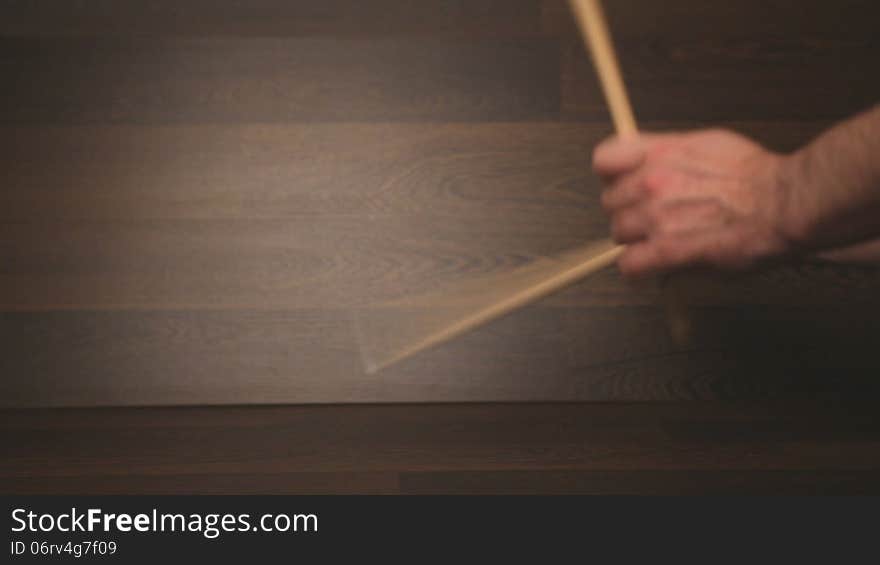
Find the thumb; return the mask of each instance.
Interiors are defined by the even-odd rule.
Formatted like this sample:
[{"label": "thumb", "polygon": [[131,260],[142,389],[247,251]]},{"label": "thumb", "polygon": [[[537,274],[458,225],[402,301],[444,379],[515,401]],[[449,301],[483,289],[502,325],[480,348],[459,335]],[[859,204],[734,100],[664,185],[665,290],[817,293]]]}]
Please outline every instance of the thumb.
[{"label": "thumb", "polygon": [[667,136],[652,134],[640,134],[636,136],[613,136],[606,139],[597,145],[593,153],[593,168],[596,174],[603,177],[613,177],[629,173],[640,167],[644,162],[650,147],[662,141]]}]

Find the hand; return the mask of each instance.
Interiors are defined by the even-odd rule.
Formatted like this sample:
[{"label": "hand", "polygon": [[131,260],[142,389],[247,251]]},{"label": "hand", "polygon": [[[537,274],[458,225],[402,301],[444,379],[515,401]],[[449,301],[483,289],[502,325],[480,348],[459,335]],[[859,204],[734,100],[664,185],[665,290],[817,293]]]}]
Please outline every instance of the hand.
[{"label": "hand", "polygon": [[630,139],[610,138],[597,147],[594,154],[594,170],[605,180],[606,188],[602,195],[602,205],[612,218],[612,235],[617,242],[629,245],[619,261],[620,270],[626,275],[640,275],[698,264],[730,269],[746,268],[760,260],[787,253],[793,245],[785,233],[783,215],[785,204],[783,184],[778,181],[781,156],[768,151],[743,136],[723,130],[708,130],[691,133],[658,135],[649,134]]}]

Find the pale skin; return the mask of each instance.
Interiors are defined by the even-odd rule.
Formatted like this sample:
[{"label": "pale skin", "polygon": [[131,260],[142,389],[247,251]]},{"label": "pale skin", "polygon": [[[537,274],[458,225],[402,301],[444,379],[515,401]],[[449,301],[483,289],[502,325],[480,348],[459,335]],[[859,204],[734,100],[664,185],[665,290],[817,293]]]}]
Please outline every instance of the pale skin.
[{"label": "pale skin", "polygon": [[805,147],[791,154],[777,154],[732,131],[718,129],[668,134],[645,134],[631,138],[609,138],[596,148],[593,159],[594,171],[606,182],[601,203],[611,218],[613,239],[628,246],[618,262],[624,274],[636,276],[700,265],[726,269],[745,269],[762,262],[809,254],[840,261],[880,261],[880,105],[832,128]]}]

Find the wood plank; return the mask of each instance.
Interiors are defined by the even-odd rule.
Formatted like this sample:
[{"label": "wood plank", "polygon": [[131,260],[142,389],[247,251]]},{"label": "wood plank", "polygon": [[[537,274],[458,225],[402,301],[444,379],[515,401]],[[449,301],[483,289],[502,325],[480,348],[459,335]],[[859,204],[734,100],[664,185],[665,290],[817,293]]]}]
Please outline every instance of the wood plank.
[{"label": "wood plank", "polygon": [[[607,233],[587,164],[589,151],[609,129],[592,70],[558,3],[543,3],[543,28],[536,29],[535,1],[409,2],[386,0],[368,3],[260,0],[241,16],[239,3],[174,3],[62,3],[55,15],[15,1],[0,44],[0,66],[10,87],[0,94],[0,160],[6,180],[0,199],[0,333],[11,352],[0,361],[3,405],[528,400],[875,396],[878,269],[806,264],[733,277],[697,273],[673,279],[692,303],[696,340],[685,350],[668,340],[656,284],[626,285],[611,271],[467,338],[401,366],[379,379],[362,375],[349,321],[350,310],[385,298],[429,290],[470,275],[500,270]],[[622,0],[610,9],[640,116],[649,130],[719,123],[734,124],[777,149],[791,150],[833,120],[873,100],[877,78],[866,72],[876,57],[876,4],[846,0],[836,6],[809,0],[795,13],[780,0],[717,5],[691,0],[656,3]],[[847,84],[846,92],[828,96],[828,84]]]},{"label": "wood plank", "polygon": [[556,117],[559,110],[559,46],[554,40],[538,38],[503,39],[373,38],[328,39],[316,38],[186,39],[103,38],[4,38],[0,39],[0,63],[6,82],[15,86],[0,93],[0,123],[143,123],[387,121],[506,121]]},{"label": "wood plank", "polygon": [[[841,119],[866,109],[875,103],[880,81],[876,75],[866,72],[880,52],[880,44],[875,39],[862,41],[852,38],[820,41],[795,37],[773,41],[732,41],[727,45],[717,46],[708,42],[671,39],[659,45],[641,42],[621,45],[621,62],[637,116],[643,120],[698,120],[707,126],[724,119],[758,120],[763,119]],[[563,76],[563,114],[571,120],[603,120],[607,116],[589,60],[578,43],[573,40],[566,49]],[[833,95],[829,95],[829,85],[846,85],[832,89]]]},{"label": "wood plank", "polygon": [[[790,0],[740,0],[733,2],[698,0],[667,0],[660,2],[649,0],[614,0],[606,2],[605,10],[615,36],[621,39],[666,37],[670,39],[678,37],[697,37],[722,39],[726,37],[776,37],[833,34],[844,37],[848,34],[865,37],[873,35],[876,30],[877,3],[870,0],[841,0],[831,3],[820,0],[800,0],[794,9]],[[575,35],[577,31],[566,0],[542,0],[542,12],[545,31],[549,34]]]},{"label": "wood plank", "polygon": [[424,215],[401,218],[332,218],[310,217],[300,220],[171,220],[111,222],[0,224],[0,293],[3,309],[138,308],[346,308],[427,290],[470,276],[503,270],[519,264],[536,253],[561,249],[606,233],[599,226],[560,224],[554,229],[542,229],[543,222],[503,225],[497,228]]},{"label": "wood plank", "polygon": [[[574,33],[575,29],[565,0],[373,0],[368,3],[357,0],[252,0],[245,4],[235,0],[153,0],[149,2],[104,0],[94,0],[84,3],[73,0],[4,0],[4,18],[0,23],[0,34],[41,36],[56,35],[153,35],[196,36],[204,35],[245,36],[344,35],[434,33],[533,33],[541,22],[544,34]],[[615,0],[606,7],[617,35],[628,36],[662,32],[674,37],[685,33],[721,36],[735,34],[775,34],[792,28],[806,34],[829,29],[862,33],[873,31],[876,6],[871,0],[840,0],[832,4],[818,0],[802,0],[795,11],[788,0],[741,0],[735,3],[709,2],[702,0],[668,0],[662,4],[647,0]]]},{"label": "wood plank", "polygon": [[[599,183],[584,166],[592,146],[608,133],[607,127],[530,122],[526,124],[312,124],[285,126],[102,126],[5,128],[0,145],[7,190],[0,192],[0,307],[6,310],[148,308],[229,309],[349,308],[404,294],[420,293],[469,276],[506,269],[539,255],[555,252],[607,234],[607,220],[598,206]],[[877,269],[808,264],[792,268],[767,270],[736,278],[695,274],[678,282],[695,304],[875,304]],[[556,305],[656,304],[657,286],[625,283],[609,271],[550,300]],[[815,124],[730,124],[775,147],[796,146],[814,133]]]},{"label": "wood plank", "polygon": [[[625,284],[611,271],[551,299],[543,307],[412,363],[380,382],[362,375],[348,320],[349,308],[398,294],[418,292],[467,276],[507,268],[533,256],[606,233],[595,203],[596,184],[583,170],[582,158],[605,130],[569,124],[476,125],[342,125],[326,126],[7,128],[4,155],[14,190],[4,192],[0,282],[5,310],[23,313],[4,317],[4,333],[13,353],[5,362],[7,405],[471,400],[728,398],[829,393],[829,359],[850,359],[849,394],[871,394],[870,340],[848,349],[833,338],[858,329],[871,336],[878,270],[807,265],[732,278],[704,275],[681,282],[694,305],[754,305],[766,307],[740,311],[710,310],[695,318],[698,334],[708,337],[689,353],[677,351],[669,342],[660,310],[591,308],[560,313],[552,307],[658,305],[657,286]],[[770,142],[793,143],[805,136],[803,125],[744,126]],[[770,353],[765,345],[781,336],[796,336]],[[31,314],[28,310],[72,309],[69,314]],[[303,155],[276,171],[285,154]],[[811,345],[832,343],[827,357]]]},{"label": "wood plank", "polygon": [[20,495],[51,495],[64,493],[98,495],[134,496],[141,495],[228,495],[233,493],[237,495],[384,495],[399,494],[399,478],[397,473],[371,472],[313,473],[287,472],[283,473],[249,474],[189,473],[153,475],[149,474],[65,476],[58,477],[24,476],[6,479],[2,492]]},{"label": "wood plank", "polygon": [[255,307],[347,306],[471,274],[517,264],[532,254],[560,249],[607,232],[595,195],[585,188],[584,155],[604,131],[554,125],[337,125],[205,127],[11,128],[2,152],[11,188],[2,192],[3,307],[18,309],[56,307]]},{"label": "wood plank", "polygon": [[[0,156],[6,187],[0,194],[0,221],[275,218],[303,219],[316,216],[404,216],[424,214],[452,219],[466,218],[492,222],[492,217],[518,217],[539,223],[550,216],[554,222],[604,224],[596,208],[601,187],[587,166],[592,148],[611,132],[609,124],[560,124],[549,122],[494,124],[337,124],[154,126],[3,127],[0,131]],[[774,149],[786,151],[803,145],[822,129],[824,122],[731,122],[724,125],[751,136]],[[694,122],[646,122],[645,128],[662,131],[692,127]]]},{"label": "wood plank", "polygon": [[434,33],[475,34],[531,34],[540,30],[541,0],[375,0],[251,0],[152,0],[148,2],[108,0],[4,0],[4,17],[0,22],[0,35],[71,35],[248,36],[348,35]]},{"label": "wood plank", "polygon": [[408,402],[582,400],[632,401],[641,400],[876,397],[880,391],[876,377],[880,364],[874,353],[880,344],[874,328],[876,314],[863,308],[786,308],[774,307],[701,308],[692,311],[697,337],[685,348],[670,339],[662,307],[556,308],[533,307],[374,376],[364,375],[348,312],[323,310],[192,312],[61,312],[0,314],[0,334],[8,352],[0,359],[0,402],[3,406],[328,403],[343,402]]},{"label": "wood plank", "polygon": [[0,459],[0,491],[7,493],[40,492],[76,494],[118,492],[164,493],[259,492],[372,492],[391,488],[396,475],[404,492],[642,492],[722,492],[853,493],[877,492],[879,431],[873,403],[786,402],[776,403],[570,404],[179,408],[77,410],[4,410],[0,439],[6,457]]},{"label": "wood plank", "polygon": [[880,487],[880,471],[767,471],[755,470],[717,471],[639,470],[635,471],[576,471],[428,472],[403,473],[400,480],[403,494],[458,495],[629,495],[684,496],[721,494],[726,495],[758,495],[789,496],[822,495],[852,496],[876,493]]},{"label": "wood plank", "polygon": [[[880,17],[877,3],[854,0],[841,3],[803,2],[793,11],[789,2],[738,2],[725,4],[680,0],[658,3],[631,0],[609,3],[609,17],[617,39],[621,63],[637,116],[641,121],[691,119],[709,125],[721,119],[840,119],[876,104],[880,78],[869,72],[880,53],[880,41],[871,23]],[[573,33],[568,14],[559,6],[546,8],[547,25],[569,39],[564,49],[563,78],[563,114],[568,118],[582,120],[608,119],[591,64],[578,37]]]},{"label": "wood plank", "polygon": [[[436,290],[459,281],[489,273],[499,273],[545,253],[555,252],[605,234],[604,228],[587,224],[514,223],[493,229],[466,221],[452,222],[426,215],[399,219],[314,218],[297,221],[166,220],[162,221],[0,224],[0,310],[156,309],[347,309]],[[806,264],[731,277],[699,273],[674,279],[691,305],[857,306],[870,309],[879,306],[875,290],[880,268]],[[624,282],[613,269],[549,299],[549,305],[568,306],[657,304],[658,289],[650,284]]]},{"label": "wood plank", "polygon": [[[492,216],[539,222],[548,217],[563,222],[593,223],[597,219],[598,183],[586,166],[593,146],[610,132],[609,126],[531,122],[498,124],[382,123],[151,126],[5,127],[0,142],[0,156],[7,188],[0,193],[0,220],[18,222],[26,220],[251,219],[281,218],[300,221],[327,216],[396,217],[428,214],[452,221],[458,218],[492,222]],[[805,138],[803,126],[786,125],[763,132],[769,137],[791,141]]]}]

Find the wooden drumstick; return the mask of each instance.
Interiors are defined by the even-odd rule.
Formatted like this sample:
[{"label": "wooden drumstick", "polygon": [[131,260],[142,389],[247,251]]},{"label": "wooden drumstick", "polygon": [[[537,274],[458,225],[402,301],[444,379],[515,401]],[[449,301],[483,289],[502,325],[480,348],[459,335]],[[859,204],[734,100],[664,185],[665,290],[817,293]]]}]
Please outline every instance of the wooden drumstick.
[{"label": "wooden drumstick", "polygon": [[577,23],[588,46],[618,135],[623,136],[637,136],[639,131],[624,83],[607,24],[599,0],[569,0]]},{"label": "wooden drumstick", "polygon": [[[458,320],[433,331],[385,357],[380,359],[373,358],[365,359],[368,373],[373,373],[434,346],[443,343],[486,323],[503,316],[557,291],[571,284],[611,265],[616,261],[623,249],[609,241],[587,244],[570,251],[550,261],[546,278],[524,288],[500,291],[477,310]],[[515,272],[500,278],[499,284],[503,284],[506,277],[517,277]],[[456,293],[450,292],[450,297]]]},{"label": "wooden drumstick", "polygon": [[[638,136],[638,128],[622,76],[607,23],[599,0],[570,0],[573,13],[591,54],[617,133],[621,137]],[[673,339],[680,345],[688,343],[690,331],[690,321],[681,295],[667,279],[664,284],[667,319]]]},{"label": "wooden drumstick", "polygon": [[[381,356],[367,355],[365,342],[371,335],[367,332],[358,332],[368,372],[372,373],[453,338],[542,298],[615,263],[626,248],[609,241],[584,245],[549,261],[545,276],[529,280],[524,288],[517,285],[493,293],[470,313],[449,323],[444,323],[413,336],[411,342],[380,352]],[[618,135],[635,137],[638,133],[635,118],[624,85],[603,13],[597,0],[571,0],[576,18],[590,49]],[[516,273],[499,277],[497,284],[482,283],[489,288],[503,286],[508,277],[518,281]],[[437,300],[438,305],[450,301],[457,294],[453,289]]]}]

